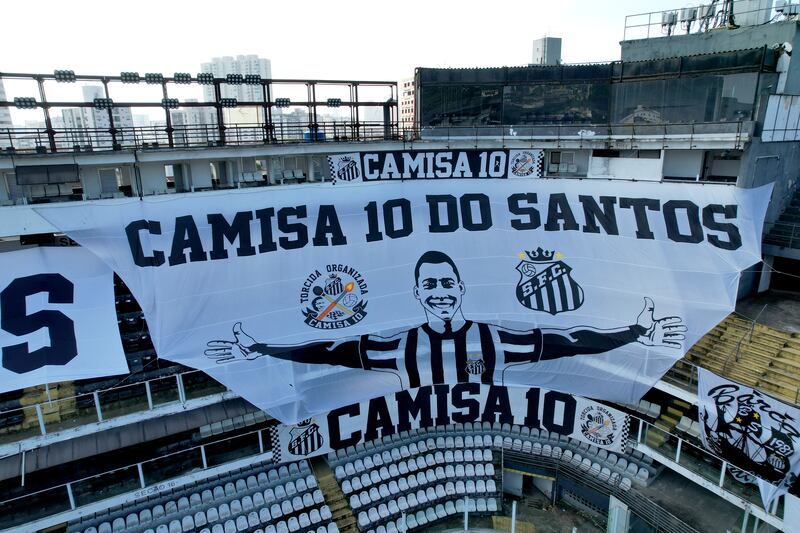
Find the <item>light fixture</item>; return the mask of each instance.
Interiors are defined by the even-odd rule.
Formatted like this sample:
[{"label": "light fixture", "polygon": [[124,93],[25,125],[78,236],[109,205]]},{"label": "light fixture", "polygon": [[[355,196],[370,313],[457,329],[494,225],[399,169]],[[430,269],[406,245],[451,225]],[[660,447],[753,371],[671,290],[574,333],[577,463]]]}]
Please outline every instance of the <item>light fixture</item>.
[{"label": "light fixture", "polygon": [[71,82],[76,82],[76,77],[74,71],[70,70],[55,70],[54,73],[55,80],[58,82],[62,82],[66,83]]},{"label": "light fixture", "polygon": [[341,106],[342,100],[339,98],[330,98],[328,99],[327,100],[327,106],[336,108]]},{"label": "light fixture", "polygon": [[234,85],[238,85],[243,83],[243,76],[240,74],[227,74],[226,79],[226,83],[229,84]]},{"label": "light fixture", "polygon": [[191,74],[187,73],[182,73],[176,72],[173,77],[175,83],[180,84],[190,84],[192,80]]},{"label": "light fixture", "polygon": [[162,84],[164,81],[164,76],[159,73],[145,73],[145,82],[149,84]]},{"label": "light fixture", "polygon": [[276,107],[281,108],[286,108],[290,107],[292,101],[288,98],[277,98],[276,97],[275,102]]},{"label": "light fixture", "polygon": [[162,107],[163,107],[167,109],[175,109],[180,107],[179,100],[176,98],[163,98],[162,101]]},{"label": "light fixture", "polygon": [[19,109],[36,109],[37,105],[36,99],[32,97],[14,97],[14,105]]},{"label": "light fixture", "polygon": [[260,75],[256,74],[247,74],[244,78],[244,83],[250,85],[258,85],[260,84],[262,79]]},{"label": "light fixture", "polygon": [[198,83],[206,85],[210,85],[214,83],[214,73],[197,73],[197,79]]},{"label": "light fixture", "polygon": [[122,83],[139,83],[140,79],[138,72],[121,72],[120,76]]},{"label": "light fixture", "polygon": [[238,106],[238,102],[237,99],[233,98],[221,98],[219,101],[221,107],[226,108],[233,108]]},{"label": "light fixture", "polygon": [[113,100],[110,98],[95,98],[93,102],[95,108],[100,109],[109,109],[113,107]]}]

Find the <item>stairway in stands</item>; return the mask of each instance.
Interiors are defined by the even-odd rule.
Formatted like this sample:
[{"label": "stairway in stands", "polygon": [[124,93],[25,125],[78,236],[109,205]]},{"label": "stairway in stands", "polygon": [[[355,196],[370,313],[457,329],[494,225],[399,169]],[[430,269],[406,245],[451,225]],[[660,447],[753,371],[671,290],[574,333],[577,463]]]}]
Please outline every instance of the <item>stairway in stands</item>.
[{"label": "stairway in stands", "polygon": [[653,424],[662,431],[649,431],[646,436],[646,444],[650,447],[656,449],[663,445],[667,439],[669,434],[675,432],[675,428],[682,417],[692,408],[691,404],[679,399],[672,397],[669,401],[666,408],[662,409],[660,416]]},{"label": "stairway in stands", "polygon": [[800,188],[795,190],[793,198],[787,207],[774,224],[770,227],[768,232],[764,239],[764,244],[800,249]]},{"label": "stairway in stands", "polygon": [[345,533],[350,531],[354,532],[358,532],[357,521],[347,501],[328,464],[323,456],[317,456],[309,461],[325,500],[331,511],[333,521],[335,521],[340,532]]},{"label": "stairway in stands", "polygon": [[686,359],[697,365],[750,386],[758,387],[790,403],[795,403],[800,395],[800,334],[781,331],[758,323],[752,329],[752,322],[732,314],[725,319],[702,338],[687,352]]}]

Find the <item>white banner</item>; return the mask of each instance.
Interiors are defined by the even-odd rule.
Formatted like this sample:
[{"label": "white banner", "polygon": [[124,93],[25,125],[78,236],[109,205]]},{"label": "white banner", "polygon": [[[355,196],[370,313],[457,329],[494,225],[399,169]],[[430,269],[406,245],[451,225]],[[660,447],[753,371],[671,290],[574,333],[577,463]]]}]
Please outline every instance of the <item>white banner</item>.
[{"label": "white banner", "polygon": [[629,416],[622,412],[591,400],[559,392],[536,388],[510,388],[469,383],[430,386],[413,389],[339,408],[325,415],[316,416],[293,425],[280,424],[273,432],[273,451],[278,462],[295,461],[406,431],[459,423],[515,424],[565,435],[593,446],[622,454],[627,442],[629,427]]},{"label": "white banner", "polygon": [[0,393],[43,384],[128,373],[128,367],[122,348],[115,312],[112,270],[87,251],[78,247],[41,247],[0,254],[3,267],[0,273],[0,347],[2,351],[2,363],[0,367]]},{"label": "white banner", "polygon": [[126,282],[142,306],[159,356],[203,370],[283,422],[296,422],[337,407],[401,390],[432,384],[466,382],[548,388],[616,402],[635,403],[689,347],[734,309],[740,271],[760,260],[760,236],[771,187],[749,190],[716,185],[631,183],[595,183],[577,180],[438,180],[302,186],[126,200],[77,206],[51,204],[35,208],[42,216],[108,263]]},{"label": "white banner", "polygon": [[[699,401],[699,415],[702,427],[701,434],[704,446],[733,465],[756,475],[764,507],[768,511],[774,499],[787,492],[796,481],[800,468],[800,409],[784,403],[750,387],[729,380],[699,367],[698,397]],[[734,477],[747,481],[747,475],[739,470]]]}]

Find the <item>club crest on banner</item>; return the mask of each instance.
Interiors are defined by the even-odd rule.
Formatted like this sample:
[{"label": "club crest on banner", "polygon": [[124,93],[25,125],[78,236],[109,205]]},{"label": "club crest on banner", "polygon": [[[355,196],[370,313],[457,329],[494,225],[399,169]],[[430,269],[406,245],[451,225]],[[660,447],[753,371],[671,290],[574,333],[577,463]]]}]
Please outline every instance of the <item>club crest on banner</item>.
[{"label": "club crest on banner", "polygon": [[300,295],[300,304],[306,306],[303,310],[304,320],[307,325],[319,329],[339,329],[356,324],[366,316],[366,301],[364,297],[368,291],[367,285],[359,271],[347,265],[341,264],[329,264],[325,269],[325,273],[318,269],[311,273],[302,284]]},{"label": "club crest on banner", "polygon": [[334,184],[338,182],[358,182],[362,181],[360,158],[360,153],[349,153],[328,156],[330,174]]},{"label": "club crest on banner", "polygon": [[544,153],[540,150],[511,150],[509,153],[509,177],[541,177],[541,165]]},{"label": "club crest on banner", "polygon": [[472,375],[481,376],[485,371],[485,364],[483,358],[481,354],[467,354],[467,362],[465,370],[466,370],[467,374]]},{"label": "club crest on banner", "polygon": [[714,413],[704,408],[702,421],[708,446],[718,454],[772,482],[784,481],[791,474],[791,464],[797,460],[798,450],[795,449],[795,442],[800,436],[800,425],[789,412],[781,412],[779,403],[773,401],[758,391],[731,382],[712,388],[707,394],[713,402]]},{"label": "club crest on banner", "polygon": [[555,315],[559,313],[576,310],[584,303],[584,293],[582,287],[571,277],[572,268],[562,261],[563,255],[559,252],[544,250],[540,247],[534,251],[521,252],[519,256],[521,260],[516,267],[521,276],[516,289],[517,298],[522,305],[533,310],[546,312]]},{"label": "club crest on banner", "polygon": [[597,445],[605,446],[609,446],[613,444],[619,433],[619,425],[613,413],[608,409],[600,405],[591,405],[581,411],[579,420],[581,432],[585,439]]},{"label": "club crest on banner", "polygon": [[288,451],[292,454],[298,456],[307,456],[313,453],[322,447],[324,443],[324,439],[318,426],[313,419],[306,419],[297,424],[289,430],[289,434]]}]

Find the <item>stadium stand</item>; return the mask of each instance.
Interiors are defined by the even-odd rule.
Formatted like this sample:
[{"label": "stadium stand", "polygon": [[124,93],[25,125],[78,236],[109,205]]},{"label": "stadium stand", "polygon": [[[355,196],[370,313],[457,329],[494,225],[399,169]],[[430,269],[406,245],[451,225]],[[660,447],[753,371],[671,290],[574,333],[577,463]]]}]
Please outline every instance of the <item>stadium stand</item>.
[{"label": "stadium stand", "polygon": [[276,533],[293,531],[338,532],[337,526],[331,519],[330,511],[307,463],[303,462],[269,468],[264,463],[248,469],[227,474],[216,479],[203,481],[174,493],[137,501],[120,509],[100,513],[68,525],[68,533],[115,533],[119,532],[174,533],[197,531],[204,533],[255,531]]},{"label": "stadium stand", "polygon": [[800,189],[795,189],[794,194],[789,204],[781,214],[773,225],[769,228],[768,232],[764,237],[765,244],[783,247],[800,248]]},{"label": "stadium stand", "polygon": [[465,505],[474,506],[477,512],[502,512],[500,454],[506,450],[546,459],[554,464],[572,465],[602,482],[625,491],[634,484],[646,486],[657,471],[651,460],[636,451],[624,458],[559,434],[517,426],[484,423],[438,427],[427,431],[405,432],[344,450],[327,457],[352,509],[358,513],[358,524],[361,531],[371,531],[382,526],[388,531],[395,531],[401,512],[407,512],[408,528],[426,525],[463,511]]},{"label": "stadium stand", "polygon": [[760,388],[773,395],[790,403],[797,403],[800,386],[800,335],[781,331],[774,328],[745,319],[735,314],[731,314],[702,338],[687,352],[686,360],[724,376],[729,377],[747,385]]}]

